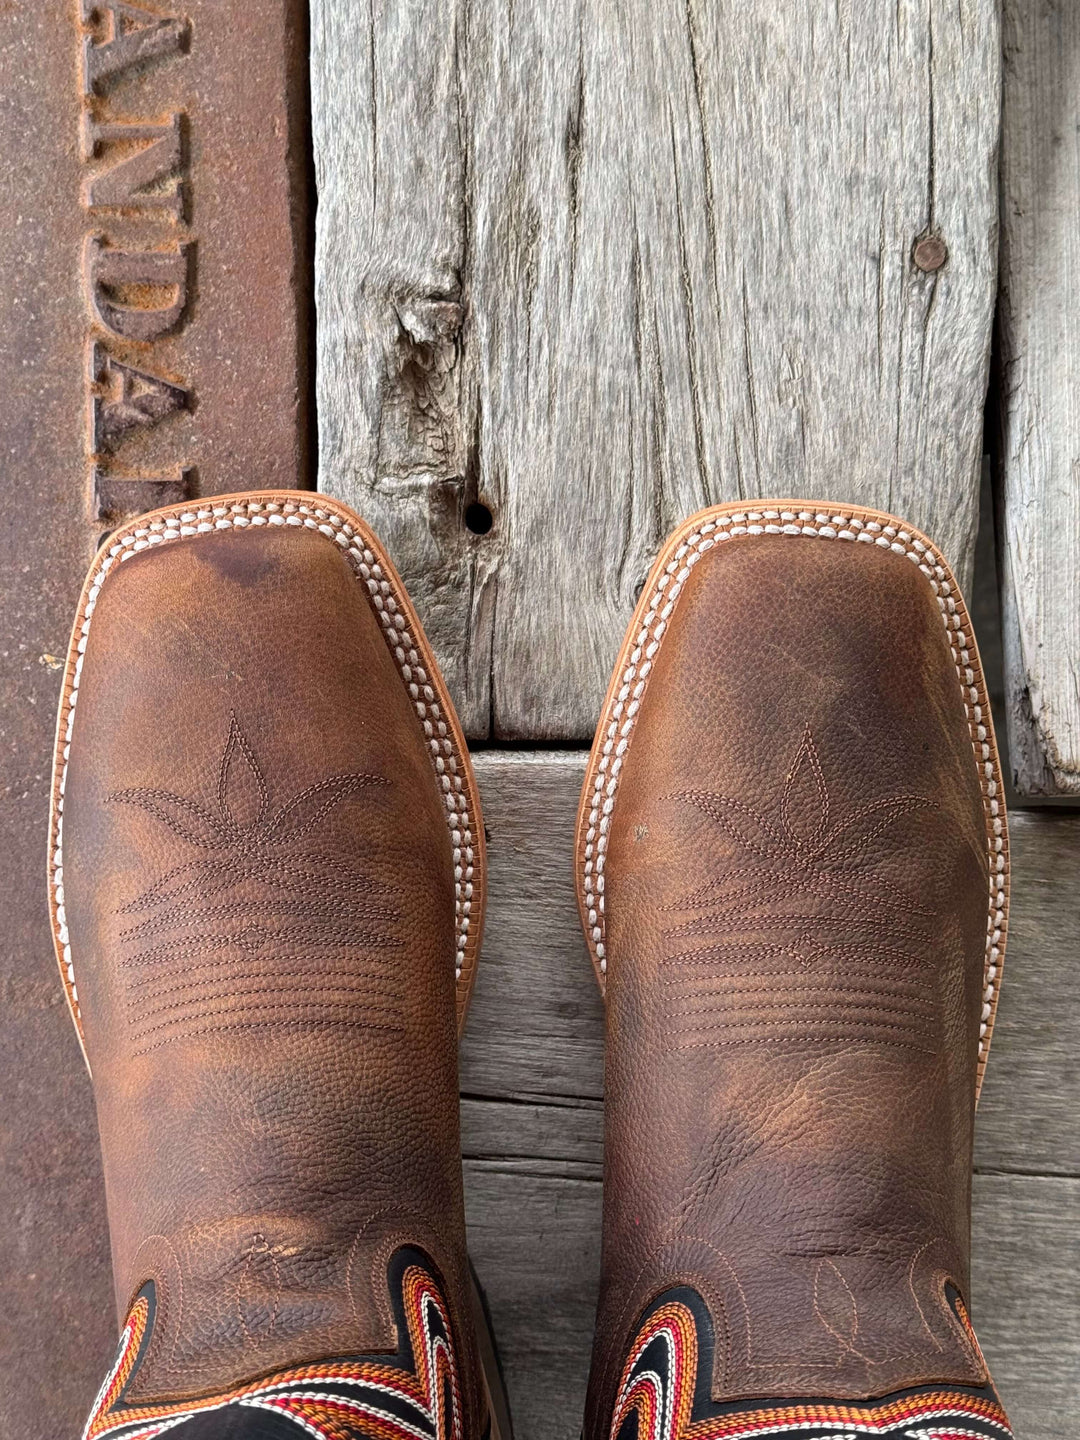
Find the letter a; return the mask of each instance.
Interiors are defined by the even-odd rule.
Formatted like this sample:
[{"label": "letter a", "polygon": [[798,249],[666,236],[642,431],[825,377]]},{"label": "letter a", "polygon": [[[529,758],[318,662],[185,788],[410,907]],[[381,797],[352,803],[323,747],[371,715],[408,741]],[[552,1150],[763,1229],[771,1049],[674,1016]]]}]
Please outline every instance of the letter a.
[{"label": "letter a", "polygon": [[190,395],[185,389],[158,376],[122,363],[110,354],[103,344],[96,342],[91,347],[90,360],[91,382],[101,390],[92,397],[91,419],[93,452],[114,451],[129,432],[154,426],[171,414],[189,407]]},{"label": "letter a", "polygon": [[90,24],[99,19],[105,19],[106,39],[95,44],[91,36],[84,36],[82,55],[83,95],[88,97],[105,89],[132,67],[153,60],[182,53],[189,36],[189,22],[172,16],[162,16],[125,0],[80,0],[83,21]]}]

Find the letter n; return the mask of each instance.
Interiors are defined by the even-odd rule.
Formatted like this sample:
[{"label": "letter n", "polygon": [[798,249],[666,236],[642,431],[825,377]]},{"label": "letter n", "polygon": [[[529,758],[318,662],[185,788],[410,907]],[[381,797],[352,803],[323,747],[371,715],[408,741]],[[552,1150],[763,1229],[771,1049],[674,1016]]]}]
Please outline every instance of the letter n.
[{"label": "letter n", "polygon": [[176,221],[182,219],[183,197],[178,177],[182,161],[180,114],[171,114],[165,123],[119,122],[101,124],[88,115],[85,132],[85,149],[89,155],[96,155],[102,146],[138,144],[138,148],[86,181],[83,188],[83,204],[90,209],[140,209]]}]

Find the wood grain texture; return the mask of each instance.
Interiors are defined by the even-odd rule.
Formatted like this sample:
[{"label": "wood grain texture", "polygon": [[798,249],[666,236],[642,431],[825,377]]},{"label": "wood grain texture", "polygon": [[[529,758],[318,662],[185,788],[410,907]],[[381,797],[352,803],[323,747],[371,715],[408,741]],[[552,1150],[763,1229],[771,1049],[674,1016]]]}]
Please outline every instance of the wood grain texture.
[{"label": "wood grain texture", "polygon": [[600,1182],[476,1161],[465,1161],[466,1206],[470,1254],[491,1312],[494,1333],[510,1401],[515,1440],[577,1440],[581,1433],[599,1274],[602,1189]]},{"label": "wood grain texture", "polygon": [[[898,512],[940,542],[965,583],[975,531],[981,429],[995,286],[999,43],[996,1],[873,0],[865,5],[706,5],[700,0],[556,0],[537,6],[442,0],[423,6],[313,0],[313,125],[318,191],[317,270],[320,487],[358,507],[383,536],[415,597],[471,736],[587,740],[614,653],[653,554],[675,522],[707,503],[769,494],[872,503]],[[478,496],[494,510],[495,528],[480,538],[463,526],[464,507]],[[915,241],[940,235],[949,258],[931,273],[913,263]]]},{"label": "wood grain texture", "polygon": [[[1075,1058],[1080,1026],[1080,997],[1074,979],[1080,944],[1080,815],[1018,810],[1009,817],[1013,873],[1008,946],[998,1016],[978,1114],[975,1161],[977,1169],[1080,1176],[1080,1073]],[[1080,1265],[1080,1242],[1072,1258],[1074,1277]]]},{"label": "wood grain texture", "polygon": [[603,1007],[584,945],[574,896],[572,847],[577,803],[585,767],[585,752],[484,752],[473,756],[488,839],[488,897],[483,951],[462,1046],[461,1083],[463,1095],[549,1101],[561,1097],[586,1098],[598,1104],[603,1096],[602,1029]]},{"label": "wood grain texture", "polygon": [[1022,795],[1080,794],[1080,226],[1080,9],[1070,0],[1005,0],[1003,11],[1004,80],[1001,173],[1001,251],[998,370],[1001,554],[1009,745],[1016,789]]},{"label": "wood grain texture", "polygon": [[[583,752],[495,752],[474,756],[490,842],[489,906],[484,951],[462,1053],[462,1125],[471,1249],[492,1308],[520,1440],[570,1440],[578,1433],[587,1377],[598,1267],[603,1139],[602,1009],[580,933],[569,850],[585,761]],[[1010,942],[993,1051],[977,1125],[974,1195],[974,1306],[979,1332],[1021,1440],[1071,1440],[1080,1414],[1080,1297],[1074,1280],[1080,1258],[1080,1077],[1072,1055],[1080,1023],[1080,998],[1061,980],[1075,961],[1080,928],[1074,896],[1080,865],[1080,816],[1022,811],[1011,816],[1014,879]]]},{"label": "wood grain texture", "polygon": [[973,1177],[973,1248],[972,1313],[987,1359],[1019,1440],[1074,1440],[1080,1420],[1080,1289],[1077,1285],[1077,1236],[1080,1231],[1080,1179],[1009,1175]]},{"label": "wood grain texture", "polygon": [[[587,1381],[598,1275],[602,1187],[598,1180],[489,1161],[466,1160],[465,1173],[470,1250],[489,1303],[509,1393],[517,1440],[572,1440],[579,1434]],[[1080,1297],[1075,1282],[1076,1233],[1080,1222],[1080,1180],[1009,1175],[975,1176],[973,1190],[973,1315],[988,1362],[1020,1440],[1074,1440],[1080,1413]]]}]

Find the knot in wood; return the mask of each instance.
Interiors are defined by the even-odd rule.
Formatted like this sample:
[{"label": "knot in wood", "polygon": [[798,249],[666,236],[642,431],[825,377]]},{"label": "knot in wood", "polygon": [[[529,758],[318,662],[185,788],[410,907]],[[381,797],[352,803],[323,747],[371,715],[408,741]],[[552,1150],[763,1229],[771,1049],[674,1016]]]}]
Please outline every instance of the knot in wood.
[{"label": "knot in wood", "polygon": [[464,308],[460,303],[453,301],[429,299],[421,299],[396,306],[398,319],[405,334],[417,345],[430,345],[445,344],[455,340],[463,323]]}]

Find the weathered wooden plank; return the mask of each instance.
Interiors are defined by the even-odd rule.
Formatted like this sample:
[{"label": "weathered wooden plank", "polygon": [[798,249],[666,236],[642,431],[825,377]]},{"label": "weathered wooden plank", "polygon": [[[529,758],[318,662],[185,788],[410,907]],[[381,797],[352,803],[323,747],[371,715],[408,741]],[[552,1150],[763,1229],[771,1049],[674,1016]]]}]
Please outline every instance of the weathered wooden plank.
[{"label": "weathered wooden plank", "polygon": [[[982,411],[994,297],[999,55],[996,1],[877,0],[860,6],[703,5],[699,0],[559,0],[533,7],[482,0],[403,7],[314,0],[312,62],[318,206],[317,283],[321,487],[357,505],[385,537],[418,603],[470,735],[583,740],[590,736],[614,651],[655,548],[679,518],[709,501],[793,494],[885,505],[931,533],[966,579],[974,535]],[[463,517],[477,496],[495,512],[489,535],[470,534]]]},{"label": "weathered wooden plank", "polygon": [[[1013,884],[1007,957],[992,1050],[978,1112],[975,1164],[982,1169],[1080,1176],[1080,1070],[1075,1061],[1080,1025],[1080,999],[1074,979],[1080,945],[1080,815],[1019,810],[1010,817]],[[1080,1269],[1080,1241],[1072,1266]]]},{"label": "weathered wooden plank", "polygon": [[[489,843],[489,904],[483,956],[462,1053],[462,1089],[472,1102],[503,1096],[532,1103],[466,1114],[466,1154],[549,1158],[557,1154],[598,1165],[602,1129],[597,1104],[602,1098],[602,1010],[580,933],[570,859],[572,827],[585,760],[583,752],[492,752],[475,756]],[[1080,913],[1074,899],[1080,868],[1080,815],[1018,811],[1011,816],[1013,884],[1009,950],[991,1061],[979,1113],[976,1162],[980,1169],[1080,1176],[1080,1074],[1073,1055],[1080,1026],[1080,995],[1066,982],[1080,945]],[[587,1100],[588,1114],[571,1118],[552,1100]],[[566,1149],[559,1152],[559,1134],[566,1129]]]},{"label": "weathered wooden plank", "polygon": [[461,1103],[462,1147],[465,1158],[530,1167],[538,1163],[548,1172],[558,1167],[560,1173],[586,1179],[600,1179],[602,1172],[603,1144],[603,1109],[601,1101],[574,1097],[532,1102],[502,1098],[483,1098],[463,1094]]},{"label": "weathered wooden plank", "polygon": [[483,952],[463,1042],[461,1080],[463,1093],[476,1097],[505,1096],[527,1100],[562,1096],[603,1100],[602,1003],[586,956],[573,890],[572,836],[585,762],[584,752],[486,752],[474,756],[489,847],[488,903]]},{"label": "weathered wooden plank", "polygon": [[465,1168],[466,1212],[470,1253],[491,1310],[495,1337],[511,1403],[515,1440],[577,1440],[582,1424],[599,1274],[602,1191],[599,1182],[551,1174],[527,1174],[495,1164],[467,1160]]},{"label": "weathered wooden plank", "polygon": [[1005,0],[1003,11],[1004,76],[1001,169],[1001,252],[997,405],[1000,430],[1001,550],[1009,742],[1015,787],[1023,795],[1080,794],[1080,296],[1080,166],[1080,100],[1075,77],[1080,44],[1080,10],[1069,0]]},{"label": "weathered wooden plank", "polygon": [[1020,1440],[1074,1440],[1080,1415],[1080,1289],[1077,1285],[1076,1243],[1080,1224],[1080,1179],[976,1175],[973,1187],[973,1242],[972,1313],[988,1360]]},{"label": "weathered wooden plank", "polygon": [[464,300],[467,153],[459,95],[460,27],[456,0],[398,6],[329,0],[311,5],[311,83],[317,207],[316,223],[317,395],[321,488],[349,500],[371,521],[403,572],[463,720],[472,733],[486,732],[486,692],[472,694],[464,615],[483,606],[484,554],[473,550],[462,524],[469,447],[462,421],[460,338]]},{"label": "weathered wooden plank", "polygon": [[[466,1161],[466,1194],[470,1249],[489,1302],[506,1377],[518,1440],[570,1440],[579,1433],[588,1370],[599,1259],[601,1185],[596,1181],[478,1161]],[[1025,1440],[1073,1440],[1080,1411],[1080,1295],[1068,1257],[1074,1253],[1080,1216],[1080,1179],[976,1175],[973,1196],[974,1264],[972,1310],[983,1346],[1018,1436]]]}]

